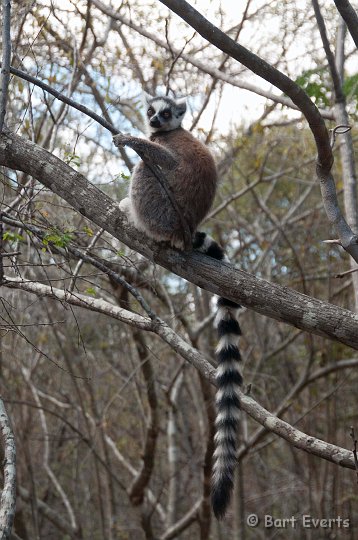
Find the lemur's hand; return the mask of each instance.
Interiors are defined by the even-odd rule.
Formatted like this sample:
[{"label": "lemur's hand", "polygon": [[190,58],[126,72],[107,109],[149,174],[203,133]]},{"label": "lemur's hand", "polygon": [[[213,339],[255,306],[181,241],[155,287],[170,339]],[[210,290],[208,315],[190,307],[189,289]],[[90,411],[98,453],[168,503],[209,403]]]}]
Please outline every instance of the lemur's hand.
[{"label": "lemur's hand", "polygon": [[113,141],[115,145],[115,146],[119,147],[120,146],[124,146],[127,144],[128,140],[128,139],[132,136],[128,134],[118,133],[118,134],[113,136]]}]

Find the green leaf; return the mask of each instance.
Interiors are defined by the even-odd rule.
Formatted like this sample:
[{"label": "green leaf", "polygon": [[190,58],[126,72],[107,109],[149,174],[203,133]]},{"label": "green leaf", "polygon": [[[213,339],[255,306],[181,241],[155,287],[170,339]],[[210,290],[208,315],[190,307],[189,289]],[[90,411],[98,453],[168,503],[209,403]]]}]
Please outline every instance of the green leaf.
[{"label": "green leaf", "polygon": [[46,246],[51,243],[57,247],[64,248],[69,244],[72,239],[72,234],[68,231],[64,232],[53,230],[53,231],[46,233],[42,241],[42,243]]},{"label": "green leaf", "polygon": [[80,165],[80,157],[74,153],[69,151],[65,151],[64,154],[64,162],[69,165],[73,165],[79,167]]},{"label": "green leaf", "polygon": [[86,226],[83,229],[86,234],[90,237],[93,237],[94,233],[92,229],[90,227]]},{"label": "green leaf", "polygon": [[123,180],[129,181],[130,179],[130,175],[127,175],[123,172],[119,172],[114,178],[115,181],[119,181],[121,179],[125,179]]},{"label": "green leaf", "polygon": [[12,242],[19,241],[24,241],[24,237],[21,235],[20,234],[8,231],[7,231],[3,233],[3,240],[6,241]]},{"label": "green leaf", "polygon": [[331,90],[329,85],[326,81],[324,77],[324,73],[321,68],[318,70],[308,70],[302,73],[295,81],[308,95],[314,101],[317,106],[323,106],[328,107],[330,104],[331,94]]},{"label": "green leaf", "polygon": [[86,289],[85,292],[90,295],[92,296],[96,296],[96,294],[97,294],[95,289],[91,287],[90,287]]},{"label": "green leaf", "polygon": [[345,96],[351,99],[354,98],[358,99],[358,73],[350,77],[346,77],[343,84],[343,89]]}]

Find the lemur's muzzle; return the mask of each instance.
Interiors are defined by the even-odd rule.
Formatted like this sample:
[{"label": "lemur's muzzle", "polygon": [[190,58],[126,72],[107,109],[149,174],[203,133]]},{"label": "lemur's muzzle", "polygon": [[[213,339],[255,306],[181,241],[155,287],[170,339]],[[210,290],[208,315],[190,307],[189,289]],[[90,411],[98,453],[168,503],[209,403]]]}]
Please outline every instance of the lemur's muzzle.
[{"label": "lemur's muzzle", "polygon": [[159,128],[161,127],[161,123],[160,121],[157,117],[153,117],[150,121],[150,126],[155,128]]}]

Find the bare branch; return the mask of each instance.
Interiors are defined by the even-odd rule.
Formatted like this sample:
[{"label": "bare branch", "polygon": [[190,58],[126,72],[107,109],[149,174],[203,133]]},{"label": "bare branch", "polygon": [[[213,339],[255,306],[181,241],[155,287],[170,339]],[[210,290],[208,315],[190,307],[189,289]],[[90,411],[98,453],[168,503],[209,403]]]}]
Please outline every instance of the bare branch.
[{"label": "bare branch", "polygon": [[33,282],[24,280],[20,278],[5,277],[5,287],[20,289],[41,296],[46,296],[73,305],[108,315],[128,324],[144,330],[153,331],[153,325],[151,320],[124,309],[111,304],[103,300],[94,298],[80,294]]},{"label": "bare branch", "polygon": [[[137,476],[138,472],[129,462],[129,461],[125,459],[119,450],[112,438],[105,434],[104,438],[107,445],[112,450],[113,454],[118,461],[124,466],[133,477]],[[151,490],[147,487],[147,496],[149,501],[153,506],[158,513],[162,522],[166,521],[165,520],[165,514],[164,510],[157,500],[155,496]],[[91,417],[91,421],[94,425],[94,421]]]},{"label": "bare branch", "polygon": [[55,97],[56,98],[66,104],[78,110],[91,118],[108,130],[114,135],[119,134],[119,132],[113,125],[103,118],[92,111],[92,110],[85,106],[80,104],[56,90],[49,85],[32,76],[25,72],[14,67],[10,66],[10,73],[11,73],[39,87]]},{"label": "bare branch", "polygon": [[49,458],[50,452],[49,441],[50,441],[47,423],[44,411],[41,406],[41,402],[35,387],[31,381],[28,371],[24,368],[22,368],[23,375],[31,390],[36,404],[37,404],[39,413],[41,426],[44,434],[43,440],[44,442],[43,465],[48,476],[57,491],[62,502],[67,511],[72,530],[77,530],[78,528],[73,508],[71,503],[65,491],[49,463]]},{"label": "bare branch", "polygon": [[278,418],[273,414],[257,404],[251,397],[243,395],[240,398],[242,405],[242,409],[244,410],[267,429],[275,433],[286,440],[295,447],[339,465],[355,470],[354,458],[351,451],[326,442],[311,436],[307,435],[284,421]]},{"label": "bare branch", "polygon": [[169,411],[167,423],[167,448],[168,460],[169,482],[168,491],[167,514],[167,526],[170,527],[174,524],[177,518],[178,494],[178,481],[179,477],[178,468],[178,462],[180,446],[178,443],[178,418],[178,402],[184,377],[182,368],[174,381],[168,395],[169,407]]},{"label": "bare branch", "polygon": [[2,132],[4,127],[5,118],[8,93],[8,88],[10,77],[11,42],[10,26],[11,12],[11,4],[10,0],[2,0],[2,46],[3,50],[2,54],[1,75],[1,88],[0,111],[0,132]]},{"label": "bare branch", "polygon": [[357,478],[357,484],[358,482],[358,463],[357,444],[358,442],[355,436],[355,432],[353,426],[351,426],[350,436],[351,436],[353,443],[353,449],[354,461],[356,470]]},{"label": "bare branch", "polygon": [[[330,46],[327,34],[325,23],[321,14],[318,0],[312,0],[317,23],[325,53],[327,58],[334,90],[335,100],[335,117],[339,125],[332,130],[332,148],[337,134],[342,135],[343,143],[340,147],[340,152],[342,163],[342,173],[344,184],[344,205],[346,218],[348,226],[353,231],[355,231],[355,235],[349,235],[345,238],[341,232],[341,227],[337,227],[342,245],[353,257],[350,262],[352,268],[355,264],[353,259],[357,262],[356,255],[358,236],[358,213],[357,190],[357,182],[354,158],[354,149],[346,106],[346,101],[342,86],[344,73],[344,32],[341,24],[339,28],[338,36],[341,40],[339,47],[341,50],[339,64],[339,72],[336,64],[336,60]],[[330,206],[336,206],[333,212],[335,215],[332,219],[340,219],[340,211],[337,204],[328,202],[331,196],[331,190],[327,190],[330,182],[329,176],[326,181],[322,184],[322,197],[327,196],[326,209]],[[354,275],[352,278],[354,293],[356,311],[358,311],[358,276]]]},{"label": "bare branch", "polygon": [[[86,253],[83,252],[75,246],[70,243],[66,248],[66,250],[79,260],[86,262],[99,269],[110,277],[111,279],[124,288],[136,299],[139,304],[152,320],[156,320],[156,315],[152,310],[142,295],[138,292],[136,288],[129,283],[116,272],[99,260],[94,258]],[[7,223],[16,227],[17,226],[31,232],[41,239],[45,238],[46,234],[46,231],[40,229],[30,224],[20,222],[9,217],[3,212],[3,219],[4,223]],[[52,248],[61,253],[64,251],[56,246]],[[69,286],[68,291],[72,293],[72,288]],[[101,235],[104,229],[100,229]],[[97,233],[96,238],[99,233]]]},{"label": "bare branch", "polygon": [[289,96],[293,102],[305,116],[309,124],[316,141],[319,164],[325,171],[329,171],[333,162],[333,158],[330,146],[328,133],[324,122],[317,108],[302,89],[287,76],[247,49],[233,40],[218,28],[212,24],[187,2],[184,0],[159,0],[166,6],[184,20],[201,35],[211,43],[258,75],[278,88]]},{"label": "bare branch", "polygon": [[354,273],[358,271],[358,266],[355,267],[350,269],[350,270],[340,273],[336,274],[335,277],[338,278],[342,278],[349,274],[350,274]]},{"label": "bare branch", "polygon": [[170,540],[177,537],[184,530],[195,521],[198,519],[198,513],[200,509],[202,501],[198,500],[194,505],[182,518],[169,528],[167,530],[164,534],[160,536],[160,540]]},{"label": "bare branch", "polygon": [[[74,290],[77,278],[82,267],[84,262],[84,257],[80,257],[78,261],[73,273],[70,284],[69,284],[68,289],[71,293]],[[85,254],[88,254],[97,242],[100,237],[103,233],[103,229],[99,229],[92,239],[85,251]]]}]

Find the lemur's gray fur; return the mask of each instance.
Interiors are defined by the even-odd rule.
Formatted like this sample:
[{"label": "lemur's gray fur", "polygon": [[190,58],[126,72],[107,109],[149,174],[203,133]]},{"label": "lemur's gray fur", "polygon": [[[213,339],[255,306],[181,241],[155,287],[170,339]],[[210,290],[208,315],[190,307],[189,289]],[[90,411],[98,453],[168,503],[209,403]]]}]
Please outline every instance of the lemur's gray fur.
[{"label": "lemur's gray fur", "polygon": [[[208,149],[181,126],[186,109],[186,100],[173,100],[168,97],[153,97],[145,94],[144,98],[146,124],[149,140],[120,134],[114,137],[114,143],[118,146],[129,146],[150,162],[159,166],[163,171],[172,193],[190,229],[193,240],[193,247],[219,260],[227,260],[223,250],[215,241],[204,233],[196,231],[197,227],[207,214],[213,202],[217,185],[217,172],[213,158]],[[236,464],[237,430],[240,406],[239,391],[242,381],[239,364],[241,359],[238,347],[238,339],[241,332],[237,318],[237,312],[239,305],[224,298],[219,298],[216,322],[219,334],[219,343],[216,351],[218,362],[216,378],[218,390],[216,397],[217,410],[215,444],[212,484],[212,503],[214,512],[217,518],[222,518],[227,510],[233,486],[234,469]],[[132,173],[129,197],[121,201],[120,207],[137,228],[158,241],[168,241],[176,247],[183,248],[183,234],[181,220],[155,175],[144,162],[140,161]]]}]

